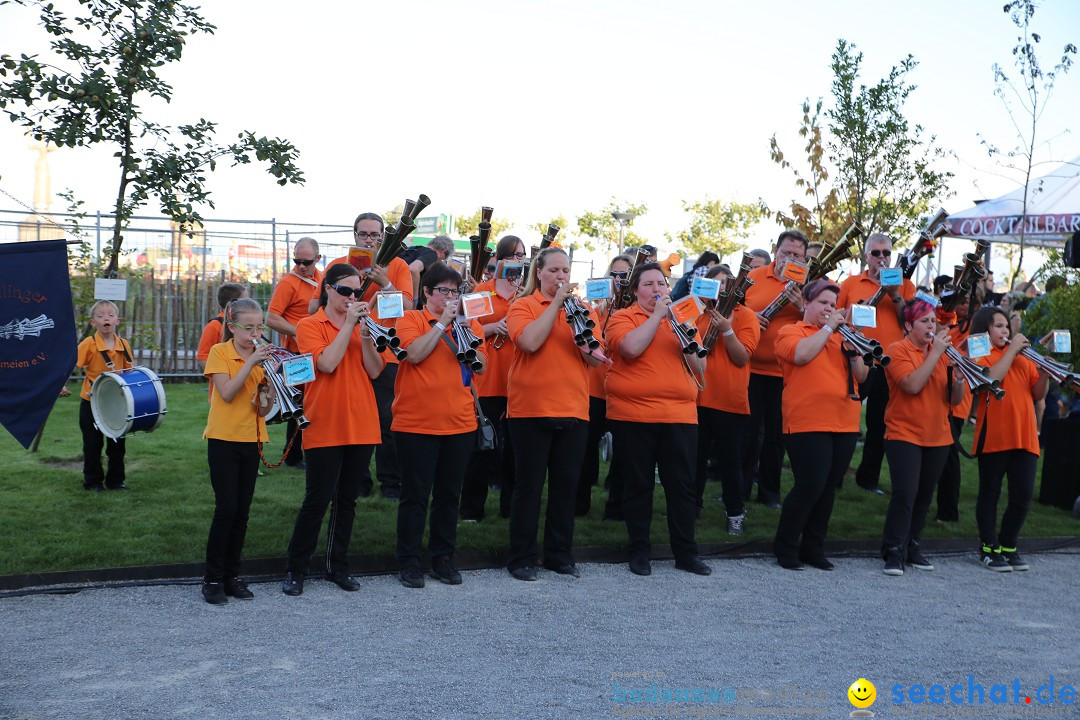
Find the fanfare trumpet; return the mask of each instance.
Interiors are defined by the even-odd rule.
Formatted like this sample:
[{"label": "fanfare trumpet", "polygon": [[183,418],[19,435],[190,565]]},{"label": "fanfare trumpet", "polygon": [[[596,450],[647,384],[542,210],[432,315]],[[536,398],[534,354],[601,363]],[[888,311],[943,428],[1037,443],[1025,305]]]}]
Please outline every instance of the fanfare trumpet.
[{"label": "fanfare trumpet", "polygon": [[[715,308],[720,315],[726,318],[730,318],[736,306],[744,300],[746,289],[753,285],[753,280],[748,277],[752,256],[744,252],[738,275],[727,282],[725,289],[720,292]],[[714,346],[719,336],[719,327],[715,321],[711,321],[701,343],[707,354]]]},{"label": "fanfare trumpet", "polygon": [[633,260],[629,273],[625,281],[621,281],[616,278],[613,297],[608,304],[608,319],[617,310],[628,307],[633,303],[634,299],[630,289],[630,279],[633,275],[634,270],[645,263],[650,254],[642,249],[638,249]]},{"label": "fanfare trumpet", "polygon": [[842,339],[850,345],[854,353],[860,356],[865,364],[869,367],[876,365],[883,368],[891,362],[891,358],[885,354],[881,344],[876,340],[865,336],[851,326],[845,324],[839,326],[838,331]]},{"label": "fanfare trumpet", "polygon": [[[429,206],[431,201],[426,195],[420,194],[417,200],[407,199],[404,204],[402,215],[396,223],[385,228],[382,241],[378,246],[375,253],[374,263],[382,267],[388,267],[392,260],[407,250],[405,239],[415,228],[415,220],[419,213]],[[364,278],[361,287],[361,298],[371,284],[372,280],[369,276]]]},{"label": "fanfare trumpet", "polygon": [[[302,391],[297,387],[292,387],[285,384],[284,378],[279,371],[282,358],[295,357],[295,354],[283,349],[271,346],[272,356],[262,362],[265,377],[276,393],[279,410],[275,417],[266,422],[271,425],[293,419],[301,430],[306,429],[310,424],[308,419],[304,416],[302,406]],[[258,339],[252,338],[253,346],[257,347],[261,344]]]},{"label": "fanfare trumpet", "polygon": [[904,277],[910,279],[914,274],[922,258],[930,254],[935,248],[937,239],[947,231],[946,221],[949,215],[942,207],[937,212],[928,222],[920,232],[919,238],[914,245],[898,258],[897,265],[902,271]]},{"label": "fanfare trumpet", "polygon": [[461,322],[459,318],[455,318],[451,326],[455,341],[457,361],[472,371],[478,371],[482,369],[483,365],[477,358],[476,348],[480,345],[481,339],[475,335],[465,323]]},{"label": "fanfare trumpet", "polygon": [[400,340],[396,335],[396,330],[393,328],[384,327],[368,316],[364,320],[369,333],[374,341],[378,352],[382,352],[389,348],[399,362],[405,360],[408,354],[406,350],[400,347]]},{"label": "fanfare trumpet", "polygon": [[987,391],[1000,401],[1005,395],[1005,391],[1000,388],[1000,381],[990,376],[989,369],[976,363],[951,345],[946,348],[945,355],[952,360],[957,370],[962,376],[973,394],[982,391]]},{"label": "fanfare trumpet", "polygon": [[478,226],[478,235],[470,236],[470,274],[476,283],[482,282],[485,267],[492,254],[492,250],[488,245],[492,228],[491,219],[493,212],[493,208],[484,205],[481,210],[481,221]]},{"label": "fanfare trumpet", "polygon": [[1080,374],[1073,372],[1071,365],[1043,356],[1036,352],[1030,347],[1025,347],[1020,354],[1035,364],[1041,372],[1049,377],[1062,388],[1080,391]]},{"label": "fanfare trumpet", "polygon": [[[853,223],[836,242],[830,245],[824,245],[820,255],[810,260],[806,279],[807,283],[824,277],[831,272],[842,262],[852,258],[855,241],[864,234],[862,229],[857,223]],[[770,319],[790,302],[785,293],[788,288],[796,288],[800,284],[790,281],[785,288],[761,313],[764,318]]]},{"label": "fanfare trumpet", "polygon": [[980,239],[976,241],[976,252],[964,254],[964,265],[954,266],[954,275],[953,282],[945,286],[942,292],[940,300],[941,307],[948,312],[954,312],[957,307],[974,295],[976,282],[986,277],[987,272],[982,263],[981,259],[989,245],[988,241]]}]

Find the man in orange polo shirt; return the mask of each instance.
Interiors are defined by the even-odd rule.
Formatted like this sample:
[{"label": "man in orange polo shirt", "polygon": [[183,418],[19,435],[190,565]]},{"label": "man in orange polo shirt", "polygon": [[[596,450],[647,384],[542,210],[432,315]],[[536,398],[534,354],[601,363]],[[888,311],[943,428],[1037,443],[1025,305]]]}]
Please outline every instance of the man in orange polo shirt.
[{"label": "man in orange polo shirt", "polygon": [[[382,442],[375,449],[376,473],[380,486],[381,496],[396,500],[400,495],[401,476],[391,427],[393,418],[392,409],[398,365],[396,358],[388,351],[383,354],[385,366],[380,376],[372,382],[378,408]],[[400,291],[403,295],[403,306],[406,311],[413,307],[412,275],[407,263],[397,256],[384,268],[377,265],[363,272],[373,281],[361,300],[372,304],[376,291],[389,292]],[[383,237],[384,225],[382,218],[377,213],[366,212],[358,215],[354,222],[354,241],[357,247],[375,249]],[[364,497],[370,494],[373,484],[370,477],[361,483],[360,495]],[[317,312],[320,289],[316,288],[308,310],[312,313]],[[327,265],[327,269],[336,264],[347,263],[348,255],[336,259]],[[384,321],[379,324],[393,326],[393,321]]]},{"label": "man in orange polo shirt", "polygon": [[[283,347],[292,352],[299,352],[295,338],[297,322],[309,316],[308,307],[312,291],[318,291],[323,277],[316,264],[321,257],[317,241],[310,237],[304,237],[297,241],[293,249],[293,269],[279,280],[271,298],[265,323],[281,335]],[[302,443],[302,435],[295,420],[290,418],[287,422],[286,445],[294,438],[284,461],[287,466],[304,469]]]},{"label": "man in orange polo shirt", "polygon": [[[881,367],[876,366],[870,370],[866,381],[860,385],[860,396],[866,400],[866,426],[861,463],[856,473],[856,482],[859,487],[879,495],[885,494],[878,483],[884,453],[885,413],[889,398],[889,390],[885,373]],[[892,240],[886,234],[874,233],[865,241],[863,252],[863,260],[867,268],[864,273],[852,276],[843,281],[837,305],[845,309],[873,298],[880,288],[880,270],[891,266]],[[876,328],[859,328],[865,336],[876,340],[885,348],[904,337],[901,316],[904,303],[914,297],[916,290],[911,280],[903,279],[902,285],[885,287],[885,294],[877,304]]]},{"label": "man in orange polo shirt", "polygon": [[[754,283],[746,290],[745,305],[757,314],[761,328],[761,337],[750,359],[750,375],[748,391],[750,410],[750,419],[744,439],[743,470],[744,496],[748,496],[752,479],[757,475],[758,487],[757,500],[772,509],[780,509],[780,479],[784,450],[782,434],[782,407],[783,377],[774,349],[774,342],[780,329],[801,320],[803,303],[799,288],[787,289],[788,280],[781,276],[788,261],[804,262],[809,241],[799,230],[786,230],[780,234],[776,244],[773,262],[751,270],[748,276]],[[769,319],[762,317],[762,311],[781,294],[787,294],[789,304]]]}]

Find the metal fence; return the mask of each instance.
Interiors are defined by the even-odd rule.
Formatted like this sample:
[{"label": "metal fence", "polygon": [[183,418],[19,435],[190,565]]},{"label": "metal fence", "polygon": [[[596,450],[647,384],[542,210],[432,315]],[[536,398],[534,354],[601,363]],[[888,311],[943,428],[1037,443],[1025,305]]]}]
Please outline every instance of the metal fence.
[{"label": "metal fence", "polygon": [[[313,237],[319,242],[323,263],[345,254],[352,243],[351,225],[288,223],[270,220],[205,219],[199,227],[186,231],[163,217],[135,216],[125,231],[120,265],[122,277],[128,280],[127,300],[118,303],[121,316],[120,333],[130,341],[138,363],[165,377],[202,375],[195,351],[204,325],[217,314],[216,287],[230,280],[248,285],[249,295],[267,308],[276,280],[291,269],[292,246],[302,237]],[[113,215],[99,213],[78,217],[64,213],[39,214],[0,209],[0,242],[30,241],[64,237],[85,242],[90,257],[81,261],[79,246],[71,246],[69,255],[76,319],[85,328],[93,298],[92,278],[97,264],[106,260],[112,233]]]}]

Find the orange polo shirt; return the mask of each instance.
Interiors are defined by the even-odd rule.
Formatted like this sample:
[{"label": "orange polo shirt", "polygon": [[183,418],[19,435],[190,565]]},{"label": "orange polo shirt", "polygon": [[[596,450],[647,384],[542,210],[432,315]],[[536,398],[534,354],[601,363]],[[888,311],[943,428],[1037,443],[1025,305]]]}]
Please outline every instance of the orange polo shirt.
[{"label": "orange polo shirt", "polygon": [[[973,440],[973,453],[985,422],[989,423],[982,453],[1016,450],[1025,450],[1035,455],[1040,454],[1034,406],[1031,390],[1040,379],[1036,365],[1025,357],[1016,356],[1001,384],[1001,389],[1005,391],[1005,397],[999,401],[991,397],[988,407],[984,395],[980,394],[976,407],[976,424]],[[990,355],[974,360],[980,365],[991,367],[1000,360],[1005,350],[992,347]]]},{"label": "orange polo shirt", "polygon": [[[90,400],[90,389],[94,381],[103,372],[115,370],[120,370],[132,367],[132,363],[127,360],[124,350],[131,356],[131,350],[126,340],[118,335],[115,336],[115,345],[114,349],[109,350],[99,332],[95,332],[93,336],[85,338],[79,345],[77,351],[77,366],[85,369],[85,377],[80,396],[84,400]],[[103,356],[102,351],[107,353],[113,367],[109,368]]]},{"label": "orange polo shirt", "polygon": [[809,432],[858,433],[860,425],[861,402],[852,400],[848,393],[848,359],[841,350],[841,340],[838,333],[832,333],[823,350],[807,364],[799,366],[794,363],[795,350],[800,341],[821,330],[817,326],[801,321],[781,329],[776,339],[775,350],[782,369],[784,381],[782,408],[784,434]]},{"label": "orange polo shirt", "polygon": [[650,318],[636,303],[613,314],[607,326],[608,355],[613,361],[606,380],[607,400],[607,418],[614,420],[648,423],[697,424],[696,402],[698,391],[697,385],[683,364],[681,345],[669,321],[663,320],[648,347],[636,358],[628,358],[619,353],[619,346],[627,334],[642,325]]},{"label": "orange polo shirt", "polygon": [[[606,388],[606,378],[610,367],[607,363],[589,368],[589,396],[606,400],[607,395]],[[607,350],[605,345],[605,351]]]},{"label": "orange polo shirt", "polygon": [[888,346],[885,353],[892,359],[885,369],[889,390],[889,400],[885,415],[885,439],[907,442],[923,447],[938,447],[952,444],[953,440],[949,423],[948,382],[948,360],[945,355],[940,356],[928,381],[919,393],[912,396],[901,389],[898,382],[920,368],[928,355],[928,350],[920,350],[909,338],[905,338]]},{"label": "orange polo shirt", "polygon": [[[280,278],[274,290],[269,306],[268,311],[281,317],[290,324],[296,325],[302,319],[309,316],[308,307],[313,288],[318,294],[324,274],[321,270],[316,269],[313,278],[305,278],[294,272],[289,272]],[[297,346],[295,338],[281,333],[283,348],[297,353]]]},{"label": "orange polo shirt", "polygon": [[[396,291],[403,292],[403,307],[407,310],[412,306],[414,299],[412,288],[412,276],[407,263],[399,257],[393,259],[387,269],[387,276]],[[381,290],[373,282],[363,296],[362,301],[371,303],[375,293]],[[386,364],[398,364],[397,359],[389,349],[382,353]],[[334,260],[327,265],[327,270],[333,265],[347,263],[348,256],[344,256]],[[376,320],[385,327],[395,327],[395,319]],[[316,288],[312,296],[316,299],[320,298],[321,285]],[[372,312],[375,317],[375,308]]]},{"label": "orange polo shirt", "polygon": [[[801,320],[802,314],[794,305],[788,304],[771,319],[767,328],[761,332],[759,341],[749,363],[752,373],[780,378],[782,374],[774,349],[774,345],[780,329]],[[775,275],[775,262],[749,271],[748,276],[755,283],[746,289],[745,306],[755,313],[761,311],[783,292],[789,281]]]},{"label": "orange polo shirt", "polygon": [[204,326],[200,338],[197,351],[197,359],[201,362],[206,362],[211,348],[218,343],[222,342],[224,330],[223,311]]},{"label": "orange polo shirt", "polygon": [[[970,414],[973,398],[972,394],[966,383],[963,384],[964,393],[960,403],[950,406],[950,416],[967,420]],[[952,326],[948,332],[948,337],[954,346],[961,354],[966,355],[966,340],[969,334],[968,330],[961,333],[957,326]]]},{"label": "orange polo shirt", "polygon": [[[538,289],[532,295],[520,298],[511,304],[506,317],[509,336],[515,343],[514,357],[508,375],[508,418],[571,417],[587,421],[589,414],[589,389],[588,367],[573,339],[573,331],[560,307],[548,336],[536,352],[529,353],[516,346],[517,339],[529,324],[533,323],[552,303]],[[596,322],[595,312],[589,315]]]},{"label": "orange polo shirt", "polygon": [[[697,402],[699,406],[736,414],[749,415],[748,387],[751,369],[749,361],[742,367],[735,366],[727,352],[724,337],[720,335],[709,355],[705,374],[706,382],[705,389],[699,392]],[[737,339],[752,356],[760,340],[761,334],[760,324],[755,313],[742,305],[737,305],[732,315],[732,328]],[[702,314],[698,319],[699,338],[703,338],[709,327],[710,319],[708,314]]]},{"label": "orange polo shirt", "polygon": [[[392,429],[396,432],[423,433],[433,435],[448,435],[465,433],[478,429],[472,394],[468,386],[463,385],[461,367],[453,351],[441,338],[430,354],[417,365],[406,360],[399,365],[392,408],[393,416]],[[426,309],[406,312],[397,322],[397,331],[403,347],[407,348],[412,342],[429,332],[437,318]],[[482,326],[473,319],[468,327],[479,337],[483,337]],[[444,334],[454,345],[454,340],[449,328]],[[483,343],[476,349],[483,354],[486,348]]]},{"label": "orange polo shirt", "polygon": [[[857,328],[864,336],[877,340],[884,348],[904,338],[903,328],[898,320],[896,305],[889,296],[885,295],[876,306],[876,328]],[[860,304],[871,298],[878,290],[880,286],[865,273],[846,278],[841,284],[836,307],[847,308],[854,304]],[[905,278],[900,289],[901,296],[906,301],[914,297],[916,289],[913,283]]]},{"label": "orange polo shirt", "polygon": [[360,444],[379,444],[381,440],[378,412],[371,383],[363,364],[363,340],[354,326],[344,357],[332,373],[321,372],[316,365],[324,349],[337,337],[339,331],[320,308],[315,314],[301,320],[297,326],[297,342],[300,353],[311,353],[316,366],[315,380],[305,385],[304,412],[311,424],[303,433],[303,449]]},{"label": "orange polo shirt", "polygon": [[258,414],[257,390],[264,377],[264,369],[258,364],[252,367],[241,389],[236,393],[231,401],[225,401],[218,392],[213,380],[213,375],[223,373],[232,378],[241,370],[245,362],[236,349],[233,340],[214,345],[210,350],[203,375],[210,380],[210,408],[203,438],[235,442],[264,442],[268,440],[264,418]]},{"label": "orange polo shirt", "polygon": [[[507,381],[510,367],[514,357],[514,343],[507,337],[503,337],[500,348],[495,348],[491,341],[494,337],[486,339],[484,352],[487,361],[484,373],[473,378],[474,385],[479,397],[507,397]],[[481,324],[490,324],[498,321],[507,316],[513,295],[509,299],[499,296],[495,290],[495,280],[491,280],[478,285],[473,292],[490,292],[494,313],[478,318]],[[482,338],[484,333],[478,333]]]}]

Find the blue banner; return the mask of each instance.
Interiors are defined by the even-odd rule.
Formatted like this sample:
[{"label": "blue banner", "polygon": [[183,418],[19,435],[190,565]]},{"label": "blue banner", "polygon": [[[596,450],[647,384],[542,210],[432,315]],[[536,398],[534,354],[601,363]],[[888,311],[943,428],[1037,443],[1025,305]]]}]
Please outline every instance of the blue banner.
[{"label": "blue banner", "polygon": [[77,339],[69,279],[66,244],[64,240],[0,243],[0,423],[27,449],[48,416],[76,361],[77,355]]}]

